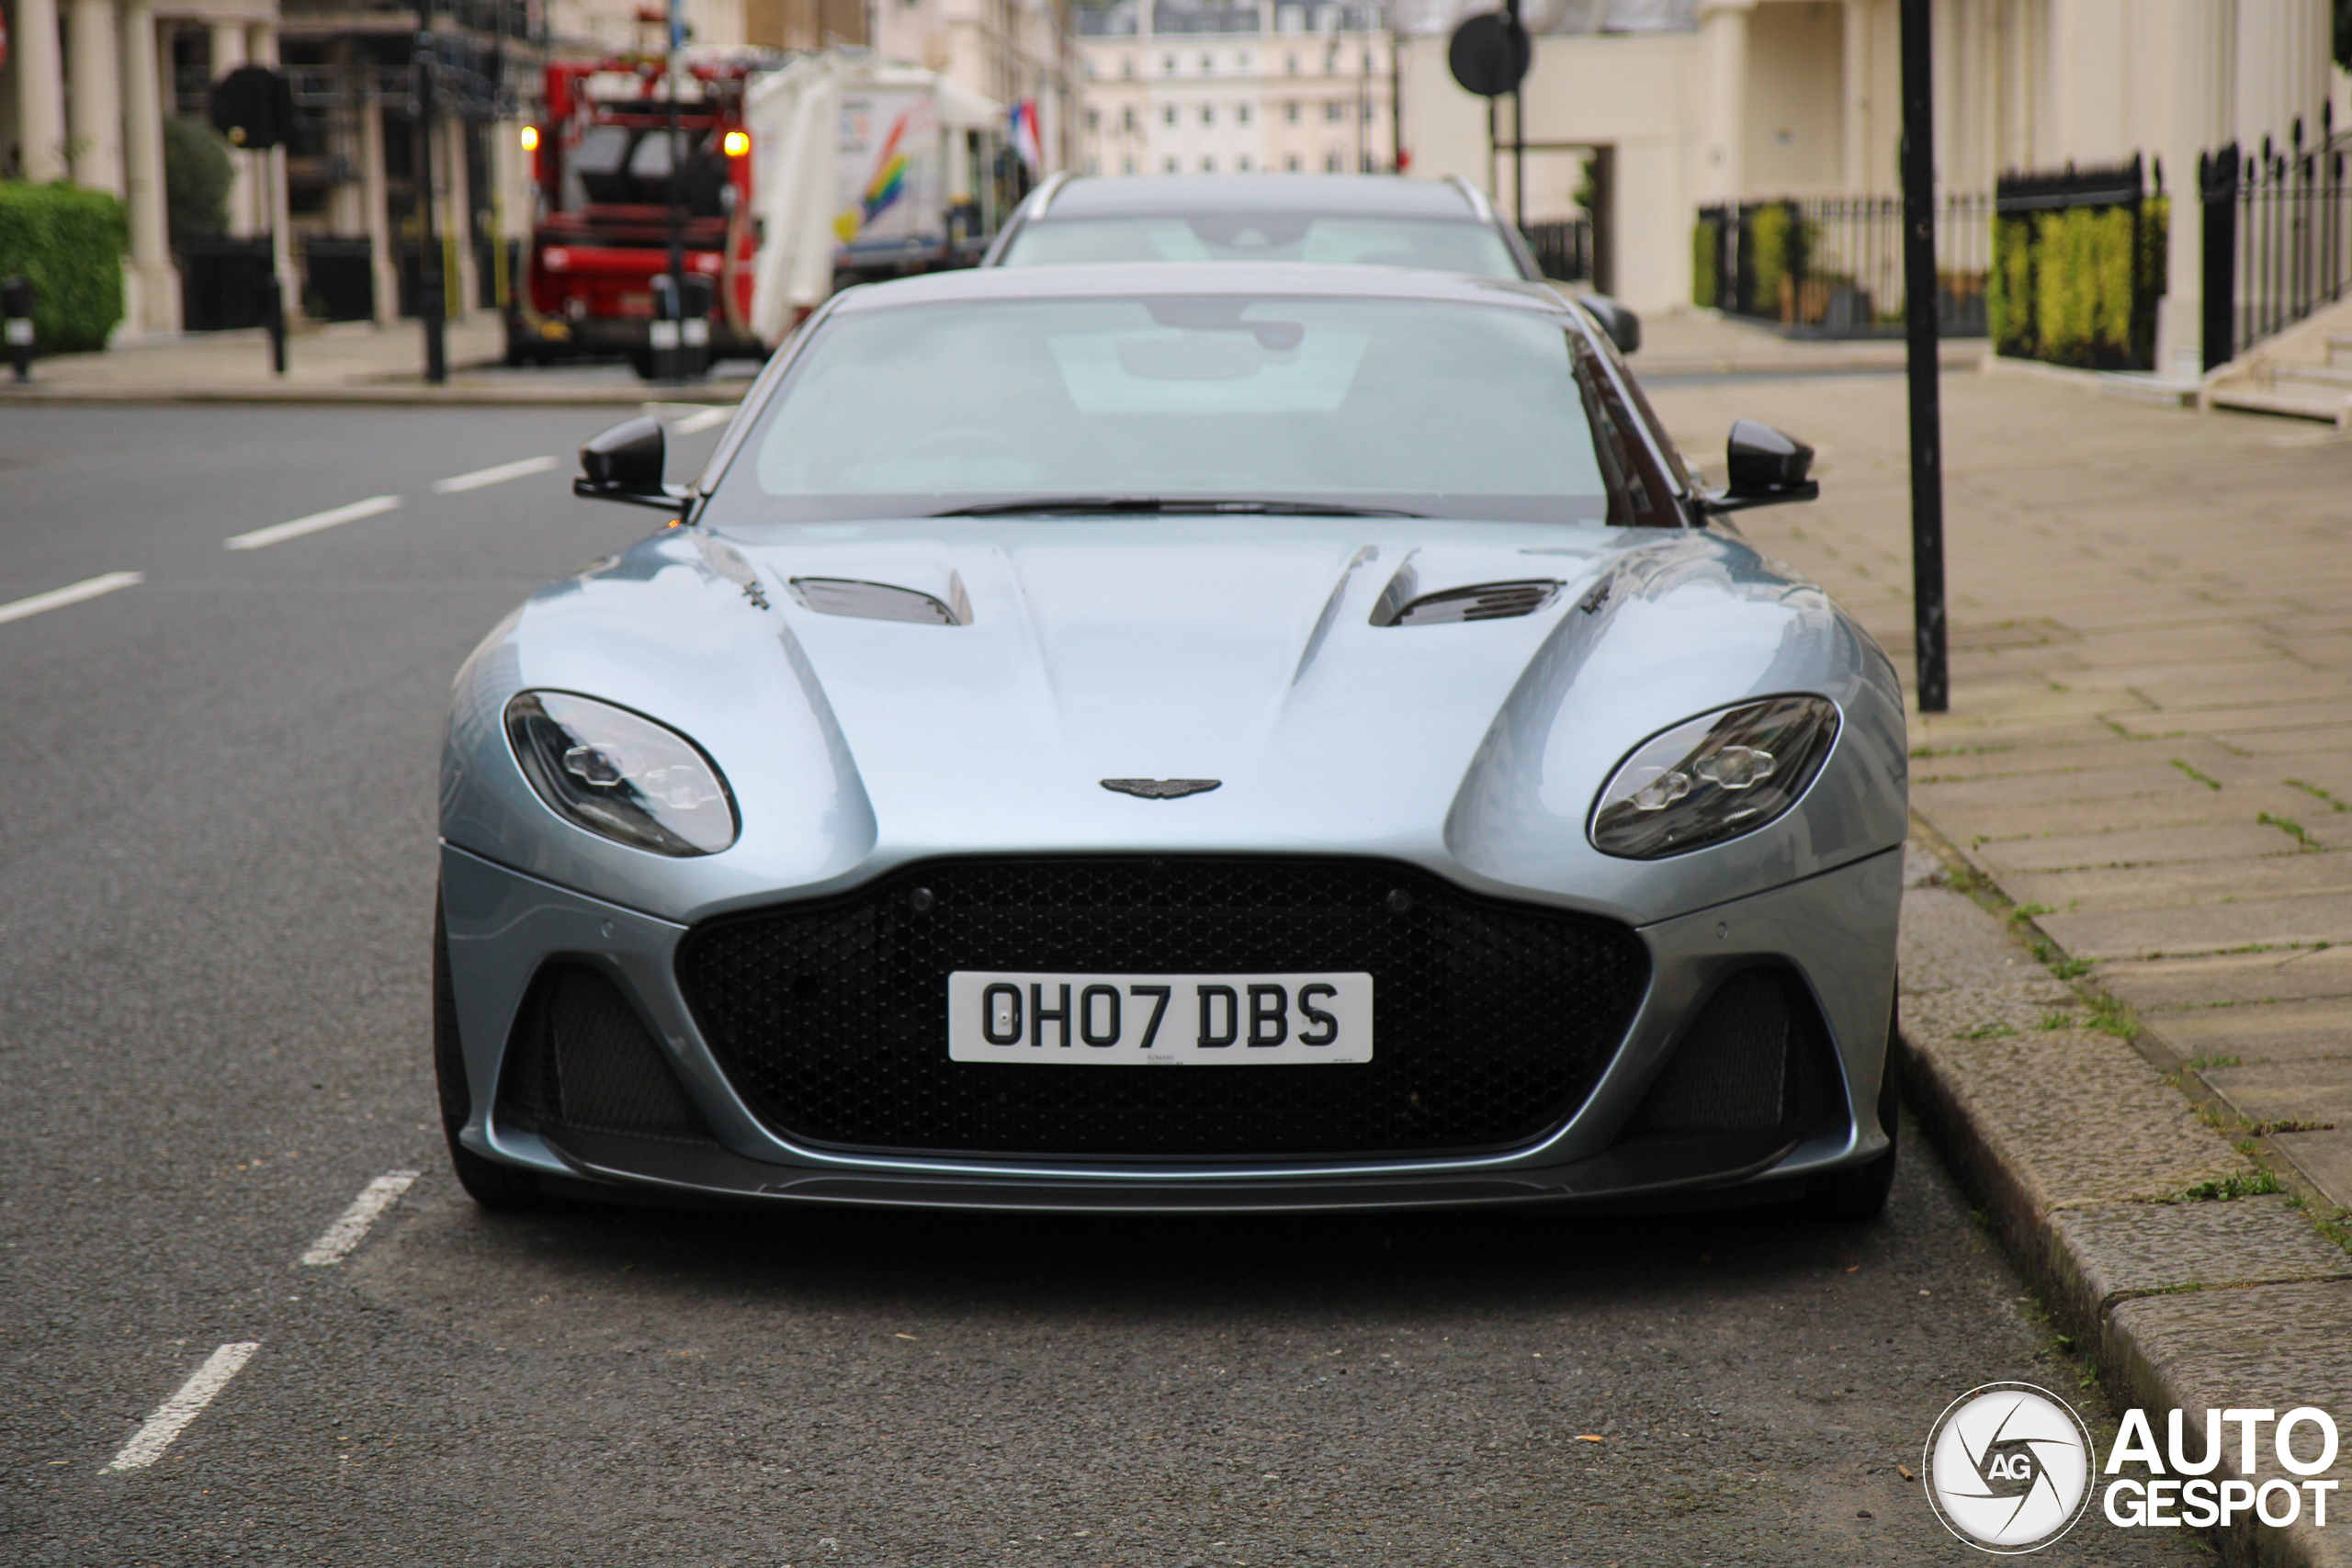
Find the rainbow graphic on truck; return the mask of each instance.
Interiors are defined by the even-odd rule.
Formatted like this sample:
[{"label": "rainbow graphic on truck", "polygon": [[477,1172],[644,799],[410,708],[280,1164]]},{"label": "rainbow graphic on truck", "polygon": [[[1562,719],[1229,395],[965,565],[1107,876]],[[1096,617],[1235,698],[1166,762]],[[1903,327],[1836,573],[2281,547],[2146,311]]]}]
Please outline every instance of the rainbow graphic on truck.
[{"label": "rainbow graphic on truck", "polygon": [[876,153],[872,175],[860,196],[858,207],[842,212],[835,220],[835,231],[844,243],[854,239],[858,232],[904,195],[910,159],[900,147],[917,110],[910,107],[899,116]]}]

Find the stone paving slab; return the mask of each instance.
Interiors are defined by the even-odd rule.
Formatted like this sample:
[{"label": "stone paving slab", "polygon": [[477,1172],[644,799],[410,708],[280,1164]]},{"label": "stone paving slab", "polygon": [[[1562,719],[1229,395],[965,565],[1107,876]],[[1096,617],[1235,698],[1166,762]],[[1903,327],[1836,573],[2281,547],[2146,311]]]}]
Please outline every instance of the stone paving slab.
[{"label": "stone paving slab", "polygon": [[2342,1208],[2352,1208],[2352,1130],[2339,1127],[2332,1131],[2275,1134],[2271,1141],[2329,1201]]},{"label": "stone paving slab", "polygon": [[2319,999],[2352,1000],[2352,948],[2311,949],[2206,955],[2154,962],[2119,962],[2098,966],[2100,987],[2143,1011],[2158,1009]]},{"label": "stone paving slab", "polygon": [[2020,902],[2050,902],[2040,894],[2021,891],[2025,880],[2036,874],[2117,866],[2188,865],[2212,860],[2248,863],[2258,860],[2296,856],[2298,850],[2273,827],[2247,819],[2151,829],[2056,835],[1988,841],[1973,849],[1974,857],[1989,868],[2004,887],[2013,887]]},{"label": "stone paving slab", "polygon": [[2208,1007],[2153,1015],[2175,1051],[2235,1058],[2237,1063],[2352,1058],[2352,1016],[2341,999]]},{"label": "stone paving slab", "polygon": [[2041,917],[2037,923],[2075,957],[2153,957],[2165,954],[2223,952],[2256,946],[2281,947],[2352,942],[2352,895],[2329,893],[2290,897],[2253,897],[2155,908],[2128,908],[2092,913],[2060,913]]},{"label": "stone paving slab", "polygon": [[2279,1061],[2235,1066],[2219,1066],[2202,1070],[2200,1077],[2249,1123],[2291,1122],[2331,1123],[2352,1130],[2352,1060],[2331,1058]]},{"label": "stone paving slab", "polygon": [[2245,852],[2223,860],[2209,859],[2125,867],[2010,874],[2003,877],[2002,887],[2016,900],[2064,908],[2073,900],[2116,911],[2199,905],[2216,899],[2352,893],[2352,856],[2276,850],[2280,840],[2277,830],[2256,823],[2261,838],[2247,835],[2247,844],[2260,852]]}]

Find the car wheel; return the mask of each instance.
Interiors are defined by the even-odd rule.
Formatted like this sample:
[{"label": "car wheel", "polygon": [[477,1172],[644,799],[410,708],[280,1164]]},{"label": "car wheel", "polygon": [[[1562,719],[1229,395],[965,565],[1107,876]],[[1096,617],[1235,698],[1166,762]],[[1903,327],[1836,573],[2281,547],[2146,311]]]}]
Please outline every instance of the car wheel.
[{"label": "car wheel", "polygon": [[650,349],[630,350],[629,361],[637,376],[642,380],[650,381],[656,379],[656,366],[653,351]]},{"label": "car wheel", "polygon": [[1897,1010],[1891,1014],[1887,1053],[1878,1100],[1878,1116],[1890,1139],[1887,1149],[1870,1163],[1811,1178],[1802,1206],[1808,1217],[1834,1224],[1862,1224],[1877,1219],[1884,1210],[1894,1177],[1899,1155],[1899,1096],[1897,1086],[1899,996]]},{"label": "car wheel", "polygon": [[485,1207],[512,1209],[539,1206],[545,1201],[533,1173],[494,1162],[463,1146],[458,1134],[470,1117],[470,1098],[459,1042],[444,909],[436,896],[433,980],[435,1069],[442,1120],[450,1157],[460,1184],[471,1198]]}]

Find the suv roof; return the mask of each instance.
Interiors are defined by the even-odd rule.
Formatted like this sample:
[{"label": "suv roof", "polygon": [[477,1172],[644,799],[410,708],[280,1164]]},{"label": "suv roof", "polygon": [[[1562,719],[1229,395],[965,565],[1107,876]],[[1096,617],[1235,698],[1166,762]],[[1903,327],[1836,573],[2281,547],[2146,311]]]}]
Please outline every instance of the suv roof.
[{"label": "suv roof", "polygon": [[1044,220],[1070,217],[1132,216],[1222,211],[1280,211],[1337,217],[1402,217],[1429,220],[1488,221],[1459,186],[1450,182],[1362,175],[1265,174],[1261,175],[1159,175],[1114,177],[1079,176],[1059,184],[1035,216]]}]

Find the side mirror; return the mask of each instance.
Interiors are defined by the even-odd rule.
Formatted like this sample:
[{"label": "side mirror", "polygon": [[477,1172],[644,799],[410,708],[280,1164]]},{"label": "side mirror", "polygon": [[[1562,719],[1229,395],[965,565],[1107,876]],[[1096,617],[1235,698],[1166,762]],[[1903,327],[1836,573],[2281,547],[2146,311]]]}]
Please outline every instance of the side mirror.
[{"label": "side mirror", "polygon": [[1641,347],[1641,324],[1637,315],[1612,299],[1600,294],[1588,293],[1578,297],[1579,302],[1610,338],[1621,354],[1631,355]]},{"label": "side mirror", "polygon": [[675,510],[688,498],[685,488],[665,485],[666,437],[659,419],[642,415],[609,428],[591,439],[580,448],[581,475],[573,483],[574,495]]},{"label": "side mirror", "polygon": [[1814,451],[1810,446],[1764,423],[1744,419],[1734,422],[1729,434],[1727,455],[1728,483],[1724,491],[1703,499],[1706,511],[1719,513],[1765,505],[1817,499],[1820,486],[1808,477]]}]

